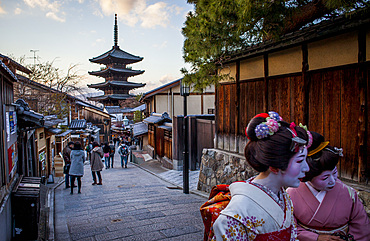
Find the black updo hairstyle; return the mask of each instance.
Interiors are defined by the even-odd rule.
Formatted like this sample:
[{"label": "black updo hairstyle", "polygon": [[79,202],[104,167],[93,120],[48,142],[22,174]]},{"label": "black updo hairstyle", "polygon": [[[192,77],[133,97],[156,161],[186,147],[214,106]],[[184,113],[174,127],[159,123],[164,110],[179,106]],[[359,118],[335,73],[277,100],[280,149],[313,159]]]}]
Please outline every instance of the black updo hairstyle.
[{"label": "black updo hairstyle", "polygon": [[74,147],[73,150],[82,150],[82,148],[81,143],[77,141],[77,142],[74,143]]},{"label": "black updo hairstyle", "polygon": [[[307,162],[309,166],[310,170],[305,173],[305,177],[301,180],[304,182],[311,181],[315,177],[319,175],[324,171],[330,171],[334,169],[337,164],[339,160],[339,154],[335,154],[338,152],[331,146],[327,145],[324,149],[316,153],[311,156],[307,157]],[[325,141],[324,137],[320,134],[312,131],[310,131],[312,135],[313,139],[312,146],[308,150],[309,152],[316,149],[319,145]]]},{"label": "black updo hairstyle", "polygon": [[[254,117],[249,123],[246,130],[246,133],[249,139],[250,139],[245,148],[245,157],[248,162],[256,171],[261,172],[267,171],[269,167],[274,167],[282,170],[286,170],[289,164],[290,159],[297,153],[291,150],[293,136],[290,130],[287,130],[290,128],[290,124],[284,121],[279,121],[280,125],[278,131],[273,134],[261,139],[258,139],[255,132],[255,128],[261,123],[266,121],[266,118],[262,117]],[[300,127],[296,126],[294,128],[297,133],[297,136],[303,140],[308,141],[308,136],[306,130]]]},{"label": "black updo hairstyle", "polygon": [[94,148],[100,145],[98,144],[100,143],[98,143],[94,141],[92,145],[93,147]]}]

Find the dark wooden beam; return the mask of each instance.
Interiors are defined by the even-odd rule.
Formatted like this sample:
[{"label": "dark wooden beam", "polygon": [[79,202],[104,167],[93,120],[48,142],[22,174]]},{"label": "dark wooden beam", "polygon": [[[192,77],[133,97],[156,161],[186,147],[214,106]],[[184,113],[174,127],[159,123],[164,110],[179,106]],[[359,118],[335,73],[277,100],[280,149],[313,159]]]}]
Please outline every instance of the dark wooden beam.
[{"label": "dark wooden beam", "polygon": [[359,83],[360,93],[359,97],[360,105],[360,113],[358,121],[359,125],[359,130],[358,135],[359,139],[358,172],[358,182],[365,182],[369,178],[366,173],[367,167],[367,131],[368,116],[367,108],[368,110],[367,101],[367,82],[366,59],[366,28],[361,28],[358,33],[358,53],[359,73],[358,71],[359,77]]},{"label": "dark wooden beam", "polygon": [[303,101],[303,120],[305,125],[308,125],[309,121],[309,107],[310,87],[310,79],[308,71],[309,70],[308,57],[308,52],[307,43],[303,44],[301,48],[302,52],[302,74],[303,84],[303,88],[302,92],[304,100]]},{"label": "dark wooden beam", "polygon": [[268,92],[269,78],[268,80],[269,74],[268,57],[268,53],[264,54],[264,107],[266,114],[269,110],[268,99]]},{"label": "dark wooden beam", "polygon": [[[236,100],[235,107],[236,105],[235,122],[235,136],[238,136],[239,132],[239,124],[240,112],[239,108],[240,104],[240,63],[239,59],[236,63]],[[245,96],[244,98],[246,98]]]}]

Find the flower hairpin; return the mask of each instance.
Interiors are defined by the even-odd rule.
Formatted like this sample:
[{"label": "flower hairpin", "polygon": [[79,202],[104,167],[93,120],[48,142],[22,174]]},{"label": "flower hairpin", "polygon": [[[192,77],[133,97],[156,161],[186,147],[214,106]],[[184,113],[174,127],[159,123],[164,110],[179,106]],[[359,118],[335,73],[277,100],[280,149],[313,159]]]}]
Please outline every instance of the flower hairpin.
[{"label": "flower hairpin", "polygon": [[307,133],[308,137],[308,138],[307,148],[310,148],[311,147],[313,142],[313,138],[311,133],[308,129],[306,125],[304,125],[301,123],[300,122],[299,127],[303,128]]},{"label": "flower hairpin", "polygon": [[268,111],[269,117],[267,117],[265,122],[263,122],[256,126],[255,130],[256,136],[258,139],[262,139],[272,135],[278,131],[280,126],[280,123],[277,123],[283,119],[279,116],[279,114],[273,111],[270,111],[269,113]]}]

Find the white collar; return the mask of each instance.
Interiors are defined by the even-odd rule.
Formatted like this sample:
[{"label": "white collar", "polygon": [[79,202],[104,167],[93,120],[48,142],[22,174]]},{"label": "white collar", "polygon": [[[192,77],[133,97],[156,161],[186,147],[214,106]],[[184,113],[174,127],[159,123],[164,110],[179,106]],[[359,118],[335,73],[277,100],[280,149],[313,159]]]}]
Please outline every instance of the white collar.
[{"label": "white collar", "polygon": [[322,202],[326,194],[326,191],[318,191],[314,188],[313,188],[311,184],[308,183],[310,182],[305,182],[306,185],[315,197],[320,203]]}]

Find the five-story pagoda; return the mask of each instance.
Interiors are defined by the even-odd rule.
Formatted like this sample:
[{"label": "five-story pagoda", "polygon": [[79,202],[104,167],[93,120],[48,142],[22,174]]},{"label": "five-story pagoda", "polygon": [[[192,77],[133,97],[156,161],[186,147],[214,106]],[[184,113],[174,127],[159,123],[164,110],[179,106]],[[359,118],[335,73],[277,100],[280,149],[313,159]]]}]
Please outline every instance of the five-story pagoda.
[{"label": "five-story pagoda", "polygon": [[114,45],[111,50],[97,57],[88,60],[91,62],[105,65],[105,67],[98,71],[92,71],[88,74],[105,78],[105,82],[88,85],[89,88],[95,88],[104,91],[104,95],[97,96],[88,98],[89,100],[101,102],[106,106],[119,106],[119,101],[134,97],[136,96],[128,93],[131,89],[143,87],[146,84],[129,82],[128,83],[127,78],[144,73],[144,70],[132,70],[132,68],[127,66],[127,65],[142,61],[142,57],[135,56],[120,49],[118,45],[118,37],[117,14],[115,14],[114,39]]}]

